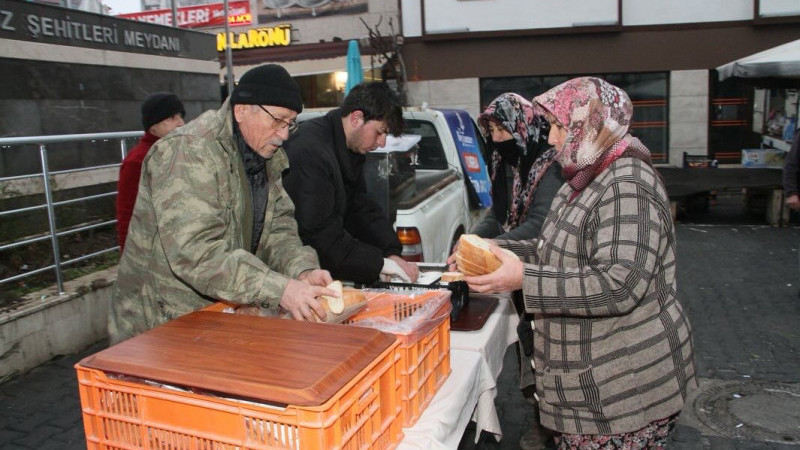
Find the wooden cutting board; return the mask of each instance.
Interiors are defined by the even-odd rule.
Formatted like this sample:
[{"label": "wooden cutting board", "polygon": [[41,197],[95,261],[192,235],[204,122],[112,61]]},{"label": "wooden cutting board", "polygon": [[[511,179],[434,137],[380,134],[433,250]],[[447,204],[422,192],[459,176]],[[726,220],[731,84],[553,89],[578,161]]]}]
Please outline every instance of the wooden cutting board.
[{"label": "wooden cutting board", "polygon": [[84,366],[109,372],[133,376],[166,384],[197,388],[237,397],[274,403],[301,406],[322,405],[374,360],[396,340],[395,336],[372,329],[204,311],[197,311],[176,319],[86,358],[79,363]]},{"label": "wooden cutting board", "polygon": [[451,331],[476,331],[482,329],[489,317],[496,307],[498,303],[498,299],[494,297],[486,297],[474,294],[470,294],[469,302],[462,307],[458,320],[451,322]]}]

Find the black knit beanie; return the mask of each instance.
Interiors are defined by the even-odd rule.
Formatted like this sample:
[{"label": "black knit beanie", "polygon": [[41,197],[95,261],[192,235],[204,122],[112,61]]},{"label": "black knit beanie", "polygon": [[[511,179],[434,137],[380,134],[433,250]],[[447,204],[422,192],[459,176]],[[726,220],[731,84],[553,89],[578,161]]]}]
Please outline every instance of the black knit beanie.
[{"label": "black knit beanie", "polygon": [[243,74],[231,95],[231,105],[240,104],[268,105],[288,108],[298,113],[302,112],[303,106],[299,87],[296,82],[282,66],[274,64],[266,64],[249,70]]},{"label": "black knit beanie", "polygon": [[185,117],[185,110],[183,104],[179,98],[174,94],[166,92],[158,92],[147,97],[141,106],[141,112],[143,129],[146,131],[152,126],[176,114],[180,114]]}]

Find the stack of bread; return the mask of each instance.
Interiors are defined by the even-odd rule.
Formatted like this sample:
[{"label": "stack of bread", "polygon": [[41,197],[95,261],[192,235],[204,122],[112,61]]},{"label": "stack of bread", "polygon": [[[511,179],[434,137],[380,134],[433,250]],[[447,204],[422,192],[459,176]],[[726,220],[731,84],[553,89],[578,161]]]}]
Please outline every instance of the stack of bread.
[{"label": "stack of bread", "polygon": [[[479,236],[472,234],[465,234],[460,237],[458,249],[455,256],[458,270],[466,276],[477,276],[491,273],[498,269],[502,264],[499,258],[493,254],[489,248],[489,243]],[[503,249],[503,251],[513,255],[513,252]]]}]

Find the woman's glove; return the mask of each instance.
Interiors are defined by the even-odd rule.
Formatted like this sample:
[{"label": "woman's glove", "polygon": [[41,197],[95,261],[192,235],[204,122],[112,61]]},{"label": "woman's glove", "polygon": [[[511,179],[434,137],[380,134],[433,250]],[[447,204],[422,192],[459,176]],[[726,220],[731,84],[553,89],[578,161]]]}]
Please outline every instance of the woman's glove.
[{"label": "woman's glove", "polygon": [[411,281],[410,277],[406,273],[396,262],[388,258],[384,258],[384,263],[380,273],[380,277],[382,281],[386,282],[390,282],[393,277],[397,277],[401,279],[406,283],[410,283]]}]

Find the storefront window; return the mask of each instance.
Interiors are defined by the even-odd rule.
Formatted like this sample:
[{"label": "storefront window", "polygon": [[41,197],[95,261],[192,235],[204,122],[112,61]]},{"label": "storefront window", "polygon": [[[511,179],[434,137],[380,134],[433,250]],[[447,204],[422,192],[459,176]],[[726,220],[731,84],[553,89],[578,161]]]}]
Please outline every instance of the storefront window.
[{"label": "storefront window", "polygon": [[[668,163],[668,74],[664,72],[654,73],[622,74],[594,74],[627,91],[634,105],[634,115],[630,133],[640,139],[650,150],[655,163]],[[515,92],[526,98],[532,98],[567,80],[581,75],[568,76],[507,77],[501,78],[486,78],[480,80],[482,109],[495,98],[504,92]]]},{"label": "storefront window", "polygon": [[753,83],[735,78],[717,81],[716,72],[712,72],[709,144],[709,155],[721,163],[740,163],[743,149],[769,147],[788,151],[797,126],[798,108],[798,89],[785,87],[776,80],[756,88]]},{"label": "storefront window", "polygon": [[[338,107],[344,98],[344,91],[347,79],[347,73],[342,71],[294,77],[301,89],[301,94],[306,108],[315,108]],[[364,81],[373,81],[373,70],[365,70],[363,74]],[[380,79],[376,70],[375,77],[376,81]]]},{"label": "storefront window", "polygon": [[708,148],[708,158],[717,160],[721,164],[738,164],[741,160],[741,149],[746,148],[758,147],[758,143],[754,138],[751,128],[750,122],[752,99],[752,89],[732,78],[719,83],[715,72],[711,73],[709,133]]}]

